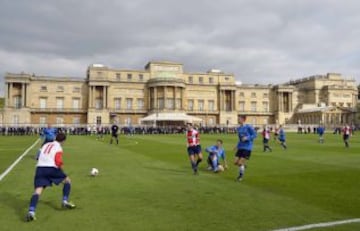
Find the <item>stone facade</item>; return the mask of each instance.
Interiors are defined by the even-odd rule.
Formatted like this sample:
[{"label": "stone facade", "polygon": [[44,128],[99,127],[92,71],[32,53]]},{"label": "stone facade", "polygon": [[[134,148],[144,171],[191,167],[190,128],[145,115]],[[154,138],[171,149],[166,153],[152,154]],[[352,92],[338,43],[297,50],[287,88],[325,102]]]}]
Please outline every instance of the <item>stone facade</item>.
[{"label": "stone facade", "polygon": [[[135,125],[140,124],[142,118],[155,113],[185,113],[202,119],[202,125],[237,125],[238,115],[247,115],[249,123],[255,124],[260,126],[266,124],[303,123],[309,124],[326,123],[352,123],[355,117],[355,110],[357,102],[357,89],[355,81],[346,79],[338,74],[330,74],[305,78],[279,85],[259,85],[237,84],[234,75],[217,70],[212,70],[202,73],[185,73],[181,63],[165,62],[149,62],[143,70],[133,70],[113,69],[100,64],[95,64],[88,67],[86,78],[54,77],[7,73],[5,77],[5,105],[2,117],[2,123],[8,125],[44,125],[48,123],[59,125],[108,124],[115,120],[120,124],[126,125],[130,124]],[[162,125],[168,125],[172,122],[162,121]]]}]

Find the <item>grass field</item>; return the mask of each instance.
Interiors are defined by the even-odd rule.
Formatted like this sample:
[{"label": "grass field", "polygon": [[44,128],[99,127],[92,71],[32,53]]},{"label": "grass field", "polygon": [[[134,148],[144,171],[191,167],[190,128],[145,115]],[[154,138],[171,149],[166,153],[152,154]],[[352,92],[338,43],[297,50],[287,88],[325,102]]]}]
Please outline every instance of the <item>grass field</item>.
[{"label": "grass field", "polygon": [[[77,206],[76,210],[65,211],[60,208],[62,187],[53,187],[44,191],[37,209],[37,221],[27,224],[24,219],[33,189],[34,160],[35,148],[0,182],[0,231],[15,230],[74,230],[78,231],[105,230],[240,230],[246,231],[259,230],[271,230],[302,225],[351,219],[360,217],[360,142],[358,133],[351,138],[349,150],[345,148],[339,135],[326,134],[324,144],[317,143],[317,135],[309,135],[287,134],[289,150],[283,151],[278,144],[272,141],[273,152],[262,153],[261,137],[257,139],[243,182],[234,182],[238,169],[230,164],[230,169],[218,175],[207,171],[205,162],[201,163],[199,176],[193,175],[187,158],[184,135],[151,135],[126,137],[120,136],[120,145],[109,145],[109,136],[103,141],[96,141],[94,136],[69,136],[64,146],[64,153],[65,170],[73,180],[71,199]],[[37,137],[0,137],[0,174],[4,171],[11,163],[36,141]],[[237,140],[236,135],[203,135],[201,139],[203,148],[214,143],[217,138],[223,138],[228,160],[232,164],[233,156],[232,149]],[[310,230],[337,230],[341,231],[360,230],[360,222],[324,228],[319,228]],[[100,169],[100,176],[90,177],[89,172],[92,167]]]}]

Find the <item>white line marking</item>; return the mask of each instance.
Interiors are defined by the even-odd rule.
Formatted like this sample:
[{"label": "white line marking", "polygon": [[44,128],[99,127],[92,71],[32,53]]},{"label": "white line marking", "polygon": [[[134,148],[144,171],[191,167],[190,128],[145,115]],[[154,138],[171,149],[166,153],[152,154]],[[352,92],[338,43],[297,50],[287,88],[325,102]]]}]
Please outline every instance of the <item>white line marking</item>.
[{"label": "white line marking", "polygon": [[360,222],[360,218],[356,218],[354,219],[344,220],[331,222],[327,222],[314,224],[304,225],[305,226],[291,227],[282,229],[272,230],[273,231],[294,231],[310,229],[314,228],[323,227],[327,227],[339,225],[345,224],[354,223]]},{"label": "white line marking", "polygon": [[26,149],[24,153],[15,160],[15,162],[13,162],[13,164],[8,167],[0,176],[0,181],[2,181],[2,180],[21,160],[36,144],[41,140],[39,139],[38,139],[27,149]]}]

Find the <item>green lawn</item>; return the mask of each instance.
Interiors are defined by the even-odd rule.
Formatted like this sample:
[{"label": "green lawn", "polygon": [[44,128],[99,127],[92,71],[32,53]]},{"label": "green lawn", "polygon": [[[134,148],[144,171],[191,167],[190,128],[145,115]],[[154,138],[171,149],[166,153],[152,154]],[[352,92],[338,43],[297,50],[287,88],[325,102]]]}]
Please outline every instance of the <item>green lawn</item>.
[{"label": "green lawn", "polygon": [[[37,211],[37,221],[30,223],[25,223],[24,218],[32,191],[33,177],[35,165],[34,155],[39,144],[17,165],[15,169],[0,182],[0,202],[1,230],[78,230],[152,230],[156,231],[189,230],[271,230],[295,226],[356,218],[360,218],[360,186],[359,182],[360,170],[360,142],[357,134],[351,138],[349,150],[345,148],[339,135],[326,134],[325,144],[317,144],[317,135],[310,135],[287,134],[289,150],[283,151],[278,143],[272,142],[273,152],[262,153],[261,136],[256,141],[255,148],[247,167],[244,180],[239,183],[234,181],[238,171],[235,166],[218,175],[207,171],[205,161],[200,165],[200,176],[194,176],[187,158],[184,135],[152,135],[125,137],[120,135],[120,145],[109,145],[109,136],[103,141],[96,141],[94,136],[69,136],[64,146],[65,171],[69,174],[73,182],[71,200],[79,206],[74,210],[64,211],[60,209],[62,187],[54,187],[47,189],[41,197]],[[2,172],[35,141],[37,137],[0,137],[0,172]],[[233,148],[237,140],[236,135],[203,135],[201,139],[203,148],[214,143],[217,138],[223,138],[229,162],[233,159]],[[360,222],[326,228],[320,228],[311,230],[360,230]],[[100,176],[90,177],[89,172],[92,167],[100,169]]]}]

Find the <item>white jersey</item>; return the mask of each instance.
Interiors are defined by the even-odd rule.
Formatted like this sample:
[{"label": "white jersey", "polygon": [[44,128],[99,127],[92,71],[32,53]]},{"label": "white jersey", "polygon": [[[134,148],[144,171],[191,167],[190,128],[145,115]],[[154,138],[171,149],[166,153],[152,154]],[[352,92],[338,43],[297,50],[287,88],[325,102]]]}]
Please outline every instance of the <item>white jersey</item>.
[{"label": "white jersey", "polygon": [[45,144],[41,149],[41,150],[37,164],[38,167],[57,167],[55,168],[61,167],[62,163],[62,155],[63,151],[61,146],[59,142],[55,141],[54,142],[50,142]]}]

